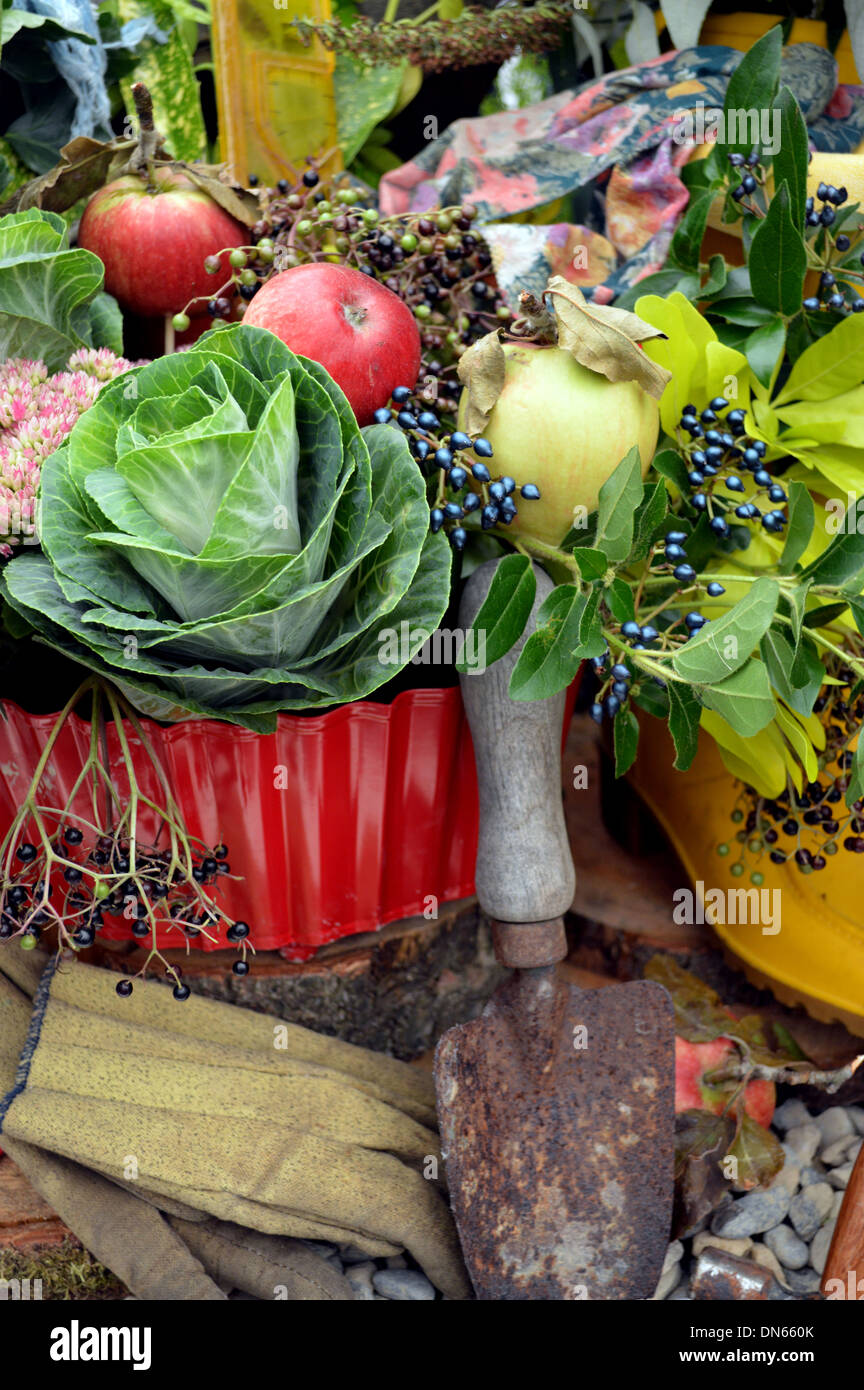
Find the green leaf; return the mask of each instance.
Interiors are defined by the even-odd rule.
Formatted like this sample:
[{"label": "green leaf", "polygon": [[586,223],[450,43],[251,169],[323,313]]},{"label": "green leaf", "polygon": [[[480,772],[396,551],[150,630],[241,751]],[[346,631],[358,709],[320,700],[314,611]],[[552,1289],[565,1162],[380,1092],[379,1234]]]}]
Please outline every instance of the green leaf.
[{"label": "green leaf", "polygon": [[796,652],[781,629],[771,627],[760,643],[760,651],[767,668],[773,687],[790,708],[805,717],[811,713],[824,679],[824,670],[817,656],[811,642],[801,643]]},{"label": "green leaf", "polygon": [[791,574],[810,542],[815,524],[815,509],[811,494],[806,486],[794,479],[788,486],[788,528],[785,542],[779,565],[780,573]]},{"label": "green leaf", "polygon": [[712,316],[718,316],[732,324],[757,327],[775,323],[775,313],[748,296],[717,300],[709,306],[709,311]]},{"label": "green leaf", "polygon": [[615,717],[613,728],[616,778],[623,776],[632,765],[636,758],[639,735],[639,722],[630,709],[621,709]]},{"label": "green leaf", "polygon": [[572,552],[576,560],[583,578],[590,582],[603,576],[609,566],[609,559],[603,551],[595,548],[577,547]]},{"label": "green leaf", "polygon": [[864,797],[864,738],[859,734],[852,765],[848,773],[849,781],[845,798],[847,806],[851,808],[854,802]]},{"label": "green leaf", "polygon": [[634,524],[635,536],[632,553],[632,559],[638,561],[646,557],[654,541],[663,527],[668,509],[668,494],[665,484],[662,479],[653,484],[646,483],[643,488],[643,498],[636,513]]},{"label": "green leaf", "polygon": [[753,236],[749,259],[750,276],[754,295],[758,302],[786,317],[792,317],[800,311],[807,258],[805,245],[791,215],[789,187],[784,181],[775,192],[765,217],[759,224]]},{"label": "green leaf", "polygon": [[[724,114],[728,117],[731,112],[758,113],[772,108],[778,84],[782,46],[782,29],[778,24],[756,42],[742,58],[729,80],[724,105]],[[747,121],[742,139],[733,141],[726,139],[717,141],[715,147],[719,157],[723,160],[730,152],[749,153],[754,143],[750,137],[752,131]],[[727,119],[724,129],[728,136],[731,122]]]},{"label": "green leaf", "polygon": [[520,654],[511,677],[509,691],[511,698],[519,700],[535,700],[547,698],[566,688],[572,680],[581,659],[576,654],[580,646],[580,628],[588,597],[573,585],[564,584],[556,587],[543,603],[537,615],[537,625]]},{"label": "green leaf", "polygon": [[[524,631],[536,595],[536,578],[529,557],[514,553],[505,557],[498,565],[486,596],[472,624],[474,633],[484,633],[486,666],[491,665],[508,652]],[[463,659],[456,663],[457,670],[464,672],[469,669]]]},{"label": "green leaf", "polygon": [[697,752],[701,705],[691,688],[678,682],[670,681],[668,685],[669,705],[669,726],[676,753],[674,767],[683,772],[689,769]]},{"label": "green leaf", "polygon": [[766,666],[753,657],[724,681],[706,686],[701,693],[703,703],[723,717],[736,733],[744,737],[750,737],[762,730],[772,721],[776,709]]},{"label": "green leaf", "polygon": [[652,465],[655,470],[674,484],[679,493],[685,496],[689,496],[690,490],[687,467],[680,455],[674,449],[665,449],[655,455]]},{"label": "green leaf", "polygon": [[88,311],[103,284],[104,268],[97,256],[81,248],[69,250],[64,223],[53,215],[32,209],[0,218],[0,359],[19,357],[44,360],[51,373],[63,368],[72,352],[91,345]]},{"label": "green leaf", "polygon": [[708,275],[700,290],[698,297],[702,300],[710,300],[726,289],[728,276],[728,268],[724,257],[719,254],[715,254],[710,257],[708,265]]},{"label": "green leaf", "polygon": [[776,369],[784,354],[786,337],[786,325],[783,320],[775,318],[772,322],[765,324],[750,334],[746,341],[745,351],[749,365],[760,383],[767,388],[771,385]]},{"label": "green leaf", "polygon": [[789,593],[783,595],[780,606],[781,611],[790,618],[792,625],[791,631],[796,650],[800,640],[807,600],[812,581],[799,579],[794,589]]},{"label": "green leaf", "polygon": [[804,615],[803,626],[807,629],[815,629],[829,626],[834,620],[844,614],[848,606],[845,599],[823,604],[816,608],[810,610]]},{"label": "green leaf", "polygon": [[408,59],[392,64],[382,64],[366,69],[347,54],[337,54],[333,77],[339,142],[342,152],[344,164],[348,166],[359,152],[376,126],[383,122],[392,110],[398,99]]},{"label": "green leaf", "polygon": [[605,591],[606,602],[614,618],[621,623],[635,619],[635,613],[633,592],[629,584],[622,577],[616,577]]},{"label": "green leaf", "polygon": [[775,188],[785,181],[789,188],[791,217],[797,229],[803,232],[807,191],[807,171],[809,159],[809,150],[806,124],[796,99],[788,87],[782,85],[774,107],[780,112],[780,124],[777,153],[772,157]]},{"label": "green leaf", "polygon": [[833,539],[825,551],[803,571],[804,575],[812,580],[814,584],[826,586],[840,586],[859,572],[864,564],[864,535],[856,532],[839,532]]},{"label": "green leaf", "polygon": [[90,338],[93,348],[106,347],[118,356],[123,355],[123,318],[118,304],[114,297],[103,291],[96,294],[89,307],[90,327]]},{"label": "green leaf", "polygon": [[745,595],[722,616],[708,623],[677,652],[672,663],[677,674],[695,684],[717,684],[749,662],[750,655],[771,623],[776,609],[779,592],[777,581],[763,575],[752,584]]},{"label": "green leaf", "polygon": [[645,295],[657,295],[664,298],[676,291],[682,293],[689,299],[700,293],[700,277],[696,274],[682,274],[680,270],[673,268],[658,271],[624,290],[615,302],[615,307],[632,311],[638,299]]},{"label": "green leaf", "polygon": [[596,544],[612,562],[620,561],[628,557],[632,548],[635,512],[642,498],[642,469],[639,448],[635,444],[600,489],[596,538]]},{"label": "green leaf", "polygon": [[134,72],[120,84],[127,111],[135,111],[131,88],[133,81],[143,81],[152,95],[155,125],[163,136],[167,148],[176,159],[190,161],[204,157],[207,152],[207,139],[201,107],[199,89],[190,54],[175,23],[170,4],[165,0],[117,0],[118,18],[124,22],[151,14],[160,29],[169,35],[166,43],[158,43],[149,37],[141,42]]},{"label": "green leaf", "polygon": [[700,253],[708,217],[715,195],[714,190],[710,189],[691,198],[687,211],[676,229],[669,248],[668,257],[671,264],[676,265],[683,271],[694,273],[698,271],[700,263]]},{"label": "green leaf", "polygon": [[849,315],[800,354],[787,380],[773,402],[776,407],[793,400],[821,401],[843,394],[857,386],[864,380],[864,322],[861,315]]}]

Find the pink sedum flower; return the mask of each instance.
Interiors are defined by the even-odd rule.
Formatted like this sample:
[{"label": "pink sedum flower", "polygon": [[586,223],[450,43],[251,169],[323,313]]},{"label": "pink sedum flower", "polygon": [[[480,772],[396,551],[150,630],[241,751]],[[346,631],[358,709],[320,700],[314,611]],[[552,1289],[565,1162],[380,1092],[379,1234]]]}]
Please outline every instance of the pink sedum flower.
[{"label": "pink sedum flower", "polygon": [[95,400],[102,385],[136,365],[104,348],[79,350],[70,357],[66,370],[49,377],[44,362],[13,358],[0,365],[0,556],[8,559],[17,543],[34,543],[36,524],[36,501],[42,462],[58,449],[80,416]]}]

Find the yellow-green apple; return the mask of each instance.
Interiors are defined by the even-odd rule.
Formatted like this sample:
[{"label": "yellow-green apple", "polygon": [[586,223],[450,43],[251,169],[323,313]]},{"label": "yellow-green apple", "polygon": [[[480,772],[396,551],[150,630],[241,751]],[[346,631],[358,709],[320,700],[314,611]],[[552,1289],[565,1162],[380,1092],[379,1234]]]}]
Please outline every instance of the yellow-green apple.
[{"label": "yellow-green apple", "polygon": [[[542,498],[522,504],[511,529],[524,531],[549,544],[559,545],[572,525],[597,507],[600,488],[633,446],[638,445],[645,475],[653,456],[659,432],[659,403],[634,381],[614,382],[576,362],[571,353],[559,347],[505,342],[505,382],[483,433],[493,447],[495,473],[512,476],[518,484],[537,483]],[[461,428],[467,412],[467,392],[463,392],[459,414]]]},{"label": "yellow-green apple", "polygon": [[[720,1038],[704,1043],[692,1043],[676,1035],[675,1042],[675,1113],[690,1109],[702,1109],[714,1114],[722,1113],[734,1093],[735,1083],[727,1082],[714,1086],[705,1080],[706,1074],[722,1066],[736,1049],[731,1039]],[[759,1079],[747,1082],[742,1099],[745,1112],[754,1120],[765,1127],[770,1125],[776,1102],[775,1085],[771,1082]]]},{"label": "yellow-green apple", "polygon": [[247,308],[243,322],[270,330],[294,352],[319,362],[343,390],[361,426],[372,423],[375,410],[385,406],[398,384],[413,387],[419,374],[421,353],[420,333],[412,312],[398,296],[377,281],[350,267],[324,262],[301,265],[279,272],[265,283]]},{"label": "yellow-green apple", "polygon": [[[150,182],[132,173],[106,185],[90,199],[82,215],[77,244],[99,256],[105,267],[105,287],[126,310],[149,318],[182,311],[189,301],[202,296],[212,297],[231,275],[227,254],[221,257],[219,272],[208,273],[204,261],[222,251],[244,245],[249,240],[245,229],[181,171],[157,167]],[[205,314],[206,300],[189,306],[189,316]]]}]

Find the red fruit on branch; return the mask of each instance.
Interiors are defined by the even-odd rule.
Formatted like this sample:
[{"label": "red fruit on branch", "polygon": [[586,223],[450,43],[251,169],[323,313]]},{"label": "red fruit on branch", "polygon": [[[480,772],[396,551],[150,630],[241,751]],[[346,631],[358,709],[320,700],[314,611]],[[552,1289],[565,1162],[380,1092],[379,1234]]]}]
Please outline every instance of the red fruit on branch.
[{"label": "red fruit on branch", "polygon": [[[718,1038],[706,1043],[692,1043],[676,1035],[675,1044],[675,1113],[691,1109],[700,1109],[719,1115],[725,1110],[739,1083],[731,1081],[712,1084],[705,1076],[724,1065],[737,1050],[733,1042],[726,1038]],[[771,1122],[776,1102],[776,1091],[773,1083],[765,1080],[753,1080],[748,1082],[733,1111],[743,1102],[744,1110],[753,1120],[767,1128]]]},{"label": "red fruit on branch", "polygon": [[294,352],[320,363],[343,390],[361,426],[371,423],[375,410],[386,405],[398,385],[414,386],[420,370],[421,340],[416,320],[407,305],[391,290],[351,267],[321,262],[302,265],[282,271],[266,282],[251,302],[242,322],[270,330]]},{"label": "red fruit on branch", "polygon": [[179,312],[194,298],[207,296],[187,309],[190,316],[205,314],[206,302],[231,275],[227,254],[222,256],[219,275],[207,274],[204,259],[220,251],[245,245],[249,237],[246,230],[180,170],[156,167],[150,181],[133,173],[116,179],[93,196],[83,212],[77,243],[97,255],[105,265],[105,288],[127,310],[149,318]]}]

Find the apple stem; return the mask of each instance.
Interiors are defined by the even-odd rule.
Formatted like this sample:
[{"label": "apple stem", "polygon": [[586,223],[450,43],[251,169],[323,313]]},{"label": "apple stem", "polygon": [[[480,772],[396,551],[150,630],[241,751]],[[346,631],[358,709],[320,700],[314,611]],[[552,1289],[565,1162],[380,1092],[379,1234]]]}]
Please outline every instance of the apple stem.
[{"label": "apple stem", "polygon": [[152,182],[153,174],[153,162],[162,143],[162,138],[154,125],[152,97],[144,82],[134,82],[131,89],[139,126],[139,135],[137,145],[125,167],[125,172],[141,173],[146,170],[148,181]]}]

